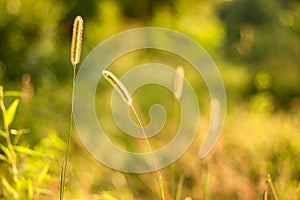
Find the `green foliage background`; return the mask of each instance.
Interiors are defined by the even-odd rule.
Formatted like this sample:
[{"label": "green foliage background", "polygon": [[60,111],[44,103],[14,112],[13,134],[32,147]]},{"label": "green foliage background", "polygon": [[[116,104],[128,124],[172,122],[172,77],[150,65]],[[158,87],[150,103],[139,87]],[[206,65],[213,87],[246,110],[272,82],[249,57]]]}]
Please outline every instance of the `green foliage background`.
[{"label": "green foliage background", "polygon": [[[190,149],[178,162],[164,171],[168,180],[172,180],[168,186],[171,197],[182,179],[182,198],[190,196],[194,199],[262,199],[264,177],[270,172],[281,199],[300,199],[300,168],[300,138],[299,134],[300,124],[300,0],[276,0],[272,1],[250,0],[217,0],[213,1],[181,0],[127,0],[106,0],[66,1],[45,0],[41,1],[25,0],[0,0],[0,83],[7,90],[24,90],[24,73],[31,77],[33,95],[29,102],[21,101],[13,126],[31,129],[31,134],[22,139],[28,146],[42,148],[39,143],[55,131],[66,142],[67,136],[69,115],[71,107],[71,91],[72,67],[70,63],[70,48],[73,19],[79,14],[83,17],[85,24],[81,61],[99,43],[109,37],[122,31],[137,27],[154,26],[170,28],[184,33],[196,40],[205,48],[215,61],[223,77],[227,92],[228,104],[227,118],[223,134],[216,148],[208,158],[199,161],[197,155],[209,118],[210,101],[203,80],[199,77],[195,77],[191,66],[177,58],[157,52],[143,52],[132,54],[113,63],[110,69],[119,76],[137,64],[156,61],[176,67],[180,64],[186,66],[186,75],[200,95],[198,97],[204,115],[200,122],[199,135]],[[153,199],[157,198],[154,175],[142,175],[120,174],[101,165],[90,156],[82,146],[78,136],[74,134],[71,151],[71,163],[67,185],[67,194],[69,198],[90,199],[112,198],[113,195],[118,199]],[[95,99],[103,109],[98,110],[99,119],[103,119],[108,132],[113,132],[111,139],[129,148],[137,148],[129,138],[117,136],[123,133],[115,126],[109,109],[110,85],[102,83]],[[156,100],[151,91],[145,94],[141,92],[136,94],[136,101],[140,102],[140,109],[147,120],[148,107]],[[160,103],[168,105],[169,95],[163,95]],[[56,194],[59,189],[50,184],[49,188]],[[170,121],[166,126],[166,132],[173,129]],[[171,139],[163,136],[161,142]],[[160,143],[153,140],[154,145],[160,146]]]}]

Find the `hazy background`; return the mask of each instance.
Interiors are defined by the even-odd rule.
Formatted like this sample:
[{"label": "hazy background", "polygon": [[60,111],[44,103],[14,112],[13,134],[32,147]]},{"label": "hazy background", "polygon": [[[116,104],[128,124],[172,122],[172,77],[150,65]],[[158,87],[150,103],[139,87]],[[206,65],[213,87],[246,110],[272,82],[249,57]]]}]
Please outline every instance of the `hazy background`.
[{"label": "hazy background", "polygon": [[[122,31],[138,27],[153,26],[169,28],[186,34],[202,45],[212,57],[219,69],[224,81],[227,92],[228,110],[224,131],[217,146],[208,158],[198,161],[197,154],[209,120],[210,100],[205,86],[201,77],[195,77],[192,68],[187,65],[186,74],[199,94],[198,98],[203,114],[200,124],[199,135],[190,149],[177,163],[164,170],[170,196],[174,196],[177,187],[182,184],[182,198],[190,196],[194,199],[262,199],[264,181],[267,174],[271,176],[281,199],[300,199],[299,191],[300,169],[300,28],[300,0],[275,0],[271,1],[251,0],[202,1],[194,0],[106,0],[64,1],[46,0],[40,1],[0,0],[0,84],[7,90],[27,91],[30,95],[21,105],[14,125],[29,128],[32,132],[24,138],[24,143],[33,147],[41,140],[54,133],[66,142],[71,105],[72,69],[70,62],[71,35],[73,20],[77,15],[81,15],[85,21],[81,61],[94,47],[109,37]],[[69,178],[66,186],[69,197],[78,199],[99,198],[106,190],[118,199],[154,199],[158,197],[154,174],[142,175],[120,174],[100,164],[92,158],[82,146],[75,132],[72,144]],[[143,51],[123,58],[113,63],[110,69],[119,76],[135,65],[151,61],[167,64],[175,68],[180,61],[173,56],[153,51]],[[131,139],[119,137],[121,133],[115,125],[108,107],[112,88],[105,82],[103,88],[106,93],[97,92],[97,102],[103,100],[103,109],[98,108],[99,120],[103,119],[107,130],[113,133],[112,139],[128,148],[133,145]],[[136,94],[136,101],[140,102],[140,109],[147,120],[148,107],[157,99],[151,98],[154,93],[141,91]],[[57,178],[48,185],[56,194],[59,182]],[[171,130],[174,124],[170,120],[166,125],[166,131]],[[167,104],[169,98],[167,94],[161,100],[161,104]],[[51,173],[59,177],[59,168]],[[164,136],[168,142],[170,136]],[[57,166],[61,164],[58,158]],[[157,142],[153,139],[154,147]]]}]

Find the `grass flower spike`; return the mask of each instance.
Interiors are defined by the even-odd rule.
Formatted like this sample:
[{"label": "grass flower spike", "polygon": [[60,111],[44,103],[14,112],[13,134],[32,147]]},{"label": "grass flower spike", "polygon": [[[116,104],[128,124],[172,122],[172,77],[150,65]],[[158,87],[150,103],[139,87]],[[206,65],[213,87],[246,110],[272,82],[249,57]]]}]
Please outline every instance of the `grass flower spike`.
[{"label": "grass flower spike", "polygon": [[82,43],[83,25],[83,20],[81,16],[77,16],[74,21],[73,26],[72,40],[71,47],[71,62],[74,67],[80,62],[81,49]]},{"label": "grass flower spike", "polygon": [[132,105],[132,99],[130,94],[124,85],[114,74],[109,71],[103,69],[102,74],[107,81],[117,90],[124,100],[128,105]]}]

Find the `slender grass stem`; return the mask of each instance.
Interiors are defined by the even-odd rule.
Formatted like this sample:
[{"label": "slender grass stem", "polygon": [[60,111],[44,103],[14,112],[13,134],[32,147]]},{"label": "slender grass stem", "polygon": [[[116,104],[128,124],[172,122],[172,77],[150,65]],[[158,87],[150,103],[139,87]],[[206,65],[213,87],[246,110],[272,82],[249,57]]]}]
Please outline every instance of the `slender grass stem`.
[{"label": "slender grass stem", "polygon": [[60,188],[60,200],[64,200],[63,199],[65,184],[66,174],[68,162],[69,157],[70,145],[72,136],[73,128],[73,108],[74,92],[75,84],[76,70],[76,66],[74,63],[73,67],[73,71],[72,88],[72,102],[70,118],[68,135],[67,148],[66,146],[65,158],[63,162],[61,175]]},{"label": "slender grass stem", "polygon": [[279,200],[279,199],[274,186],[271,178],[270,174],[268,174],[267,179],[268,182],[270,186],[272,192],[274,196],[275,200]]},{"label": "slender grass stem", "polygon": [[[154,165],[156,175],[160,190],[160,193],[162,200],[165,200],[165,196],[164,192],[163,181],[161,171],[158,169],[157,164],[155,157],[151,154],[152,161],[153,167]],[[142,132],[145,139],[146,144],[149,151],[152,152],[152,148],[145,132],[140,119],[132,103],[129,104],[129,105],[133,111],[138,122],[140,127],[141,127]]]},{"label": "slender grass stem", "polygon": [[[131,109],[132,109],[141,129],[146,142],[147,147],[150,152],[152,152],[152,148],[145,132],[140,119],[137,112],[132,103],[133,101],[131,96],[124,84],[112,73],[110,71],[104,70],[102,72],[103,77],[118,91],[120,95]],[[157,162],[154,156],[151,153],[151,157],[152,163],[154,167],[156,175],[160,190],[160,192],[162,200],[165,200],[165,196],[164,192],[163,181],[161,172],[158,168],[157,166]]]},{"label": "slender grass stem", "polygon": [[70,145],[72,136],[73,128],[73,108],[74,94],[75,86],[76,70],[76,66],[80,61],[81,49],[82,45],[83,25],[83,20],[81,16],[77,16],[74,21],[73,26],[72,38],[71,47],[71,56],[70,60],[73,67],[72,90],[72,96],[70,118],[68,135],[67,148],[66,146],[65,158],[63,162],[62,167],[60,185],[60,200],[63,200],[64,194],[65,184],[66,174],[69,157]]}]

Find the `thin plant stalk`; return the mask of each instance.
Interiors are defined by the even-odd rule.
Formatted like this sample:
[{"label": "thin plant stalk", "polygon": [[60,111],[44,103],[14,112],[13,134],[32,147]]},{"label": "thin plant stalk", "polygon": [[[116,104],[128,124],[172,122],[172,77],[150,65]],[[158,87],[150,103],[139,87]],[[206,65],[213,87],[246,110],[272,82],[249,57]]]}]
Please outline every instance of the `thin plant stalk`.
[{"label": "thin plant stalk", "polygon": [[267,179],[268,184],[269,183],[271,190],[274,196],[275,200],[279,200],[278,196],[277,195],[276,191],[271,178],[270,174],[268,174]]},{"label": "thin plant stalk", "polygon": [[[66,150],[65,154],[65,158],[63,162],[61,174],[60,187],[60,200],[63,200],[64,190],[65,186],[66,172],[68,163],[70,147],[71,140],[72,136],[73,128],[73,103],[72,104],[71,109],[71,111],[69,125],[68,138]],[[72,68],[74,69],[73,72],[72,87],[72,103],[74,98],[75,78],[76,74],[76,65]]]},{"label": "thin plant stalk", "polygon": [[[152,152],[152,148],[150,143],[145,132],[140,119],[136,110],[133,105],[133,101],[131,95],[123,84],[114,74],[109,71],[105,70],[103,70],[102,74],[107,81],[116,89],[127,104],[133,111],[136,118],[142,131],[143,135],[145,139],[146,144],[149,151]],[[163,184],[163,180],[161,172],[158,168],[157,166],[157,162],[154,156],[151,153],[152,163],[153,164],[156,174],[157,180],[159,185],[160,193],[162,200],[165,200],[165,197]]]},{"label": "thin plant stalk", "polygon": [[[158,169],[157,164],[155,157],[152,156],[154,155],[151,155],[153,164],[154,166],[156,175],[160,190],[160,193],[162,200],[165,200],[165,196],[164,192],[163,181],[161,171]],[[152,148],[148,139],[147,138],[146,134],[143,127],[139,117],[133,105],[134,104],[130,104],[130,106],[132,109],[135,115],[140,126],[143,133],[143,135],[145,138],[146,144],[149,151],[152,152]]]},{"label": "thin plant stalk", "polygon": [[61,174],[60,187],[60,200],[63,200],[64,195],[65,183],[67,167],[69,156],[70,146],[73,129],[73,108],[74,94],[75,86],[76,70],[76,66],[80,61],[81,48],[82,44],[83,24],[83,20],[81,16],[77,16],[74,21],[73,28],[72,36],[71,51],[71,63],[73,67],[72,89],[72,100],[69,126],[68,137],[67,145],[65,154],[65,158],[63,162]]},{"label": "thin plant stalk", "polygon": [[184,177],[181,173],[179,180],[176,191],[175,200],[180,200],[182,195],[182,190],[184,181]]}]

